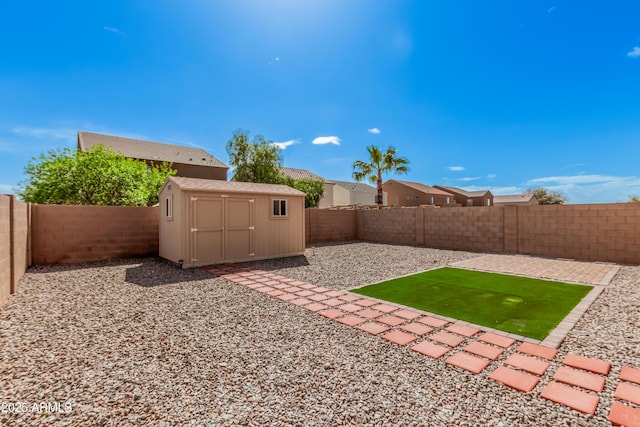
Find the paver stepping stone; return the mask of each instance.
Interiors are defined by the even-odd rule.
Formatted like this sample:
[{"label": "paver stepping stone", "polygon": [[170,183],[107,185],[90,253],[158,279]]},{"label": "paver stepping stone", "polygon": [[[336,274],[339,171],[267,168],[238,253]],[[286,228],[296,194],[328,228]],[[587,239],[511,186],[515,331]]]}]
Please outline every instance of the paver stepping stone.
[{"label": "paver stepping stone", "polygon": [[295,286],[290,286],[290,287],[283,289],[286,292],[294,293],[299,292],[304,290],[300,288]]},{"label": "paver stepping stone", "polygon": [[504,351],[504,349],[495,347],[475,341],[463,348],[463,350],[473,354],[493,360],[496,360]]},{"label": "paver stepping stone", "polygon": [[620,373],[620,379],[624,381],[635,382],[633,383],[640,384],[640,369],[637,369],[626,366],[623,366]]},{"label": "paver stepping stone", "polygon": [[327,305],[336,306],[344,304],[344,301],[341,300],[336,298],[333,298],[329,299],[322,302]]},{"label": "paver stepping stone", "polygon": [[432,340],[441,343],[446,344],[452,347],[456,347],[466,339],[464,338],[447,332],[441,331],[429,337]]},{"label": "paver stepping stone", "polygon": [[640,405],[640,386],[635,386],[631,384],[627,383],[619,383],[614,393],[614,397],[628,401],[635,404]]},{"label": "paver stepping stone", "polygon": [[336,320],[340,323],[350,326],[354,326],[358,325],[367,321],[367,319],[352,315],[349,315]]},{"label": "paver stepping stone", "polygon": [[394,330],[382,336],[384,339],[399,345],[405,345],[411,342],[416,340],[416,337],[410,334],[405,333],[397,330]]},{"label": "paver stepping stone", "polygon": [[606,375],[609,373],[611,365],[609,362],[577,355],[573,354],[567,354],[564,359],[562,363],[569,366],[582,369],[599,374]]},{"label": "paver stepping stone", "polygon": [[357,328],[374,335],[378,335],[379,334],[389,330],[390,328],[386,325],[380,323],[374,322],[370,322],[363,325],[357,326]]},{"label": "paver stepping stone", "polygon": [[518,346],[516,350],[519,352],[551,360],[555,357],[559,350],[557,350],[542,346],[524,342]]},{"label": "paver stepping stone", "polygon": [[317,287],[310,289],[317,293],[324,293],[328,291],[330,291],[330,289],[322,287]]},{"label": "paver stepping stone", "polygon": [[443,326],[449,323],[449,322],[442,319],[435,318],[435,317],[428,316],[417,320],[420,322],[436,328]]},{"label": "paver stepping stone", "polygon": [[490,364],[490,360],[482,359],[465,352],[458,352],[451,356],[446,360],[446,363],[451,365],[456,366],[476,374],[480,373],[484,369]]},{"label": "paver stepping stone", "polygon": [[391,326],[397,326],[405,322],[405,319],[400,318],[392,315],[386,315],[388,316],[381,317],[376,320]]},{"label": "paver stepping stone", "polygon": [[385,313],[375,310],[370,309],[366,309],[361,311],[357,312],[358,315],[369,319],[373,319],[381,316]]},{"label": "paver stepping stone", "polygon": [[553,377],[556,380],[567,384],[576,386],[598,392],[602,392],[605,384],[605,378],[601,376],[563,366],[561,366]]},{"label": "paver stepping stone", "polygon": [[609,420],[615,425],[629,427],[640,427],[640,410],[622,404],[617,402],[613,402],[611,410],[609,416]]},{"label": "paver stepping stone", "polygon": [[349,303],[339,306],[338,308],[344,311],[346,311],[352,313],[362,309],[363,308],[359,306],[354,304]]},{"label": "paver stepping stone", "polygon": [[479,331],[478,329],[465,325],[458,323],[454,323],[445,328],[445,330],[456,333],[457,334],[462,335],[466,337],[470,337],[478,333]]},{"label": "paver stepping stone", "polygon": [[486,332],[479,337],[478,340],[505,348],[509,347],[517,340],[488,332]]},{"label": "paver stepping stone", "polygon": [[599,401],[599,397],[585,392],[580,391],[571,387],[563,385],[557,382],[553,381],[546,386],[540,396],[553,402],[562,404],[571,408],[587,414],[594,414],[596,410]]},{"label": "paver stepping stone", "polygon": [[318,313],[325,317],[334,319],[343,316],[345,313],[339,310],[335,309],[324,310]]},{"label": "paver stepping stone", "polygon": [[276,297],[277,296],[285,294],[286,293],[280,290],[273,290],[266,293],[268,294],[268,295]]},{"label": "paver stepping stone", "polygon": [[308,299],[300,297],[290,301],[291,303],[296,305],[301,306],[312,303],[312,301]]},{"label": "paver stepping stone", "polygon": [[489,375],[489,378],[493,379],[521,392],[529,392],[535,388],[539,381],[539,378],[535,376],[503,366],[499,366],[496,370]]},{"label": "paver stepping stone", "polygon": [[316,287],[315,285],[306,283],[307,284],[298,285],[298,287],[299,287],[306,290],[310,290],[315,288]]},{"label": "paver stepping stone", "polygon": [[322,310],[328,309],[330,307],[320,303],[313,303],[305,306],[304,307],[304,308],[310,311],[315,312]]},{"label": "paver stepping stone", "polygon": [[315,295],[315,293],[311,291],[307,290],[302,290],[304,291],[296,292],[296,295],[303,297],[307,297],[313,295]]},{"label": "paver stepping stone", "polygon": [[412,320],[416,318],[421,316],[421,314],[411,310],[402,309],[393,313],[395,317],[396,316],[403,318],[407,320]]},{"label": "paver stepping stone", "polygon": [[441,346],[429,341],[424,341],[410,348],[412,350],[421,354],[429,356],[433,358],[440,358],[451,350],[447,347]]},{"label": "paver stepping stone", "polygon": [[389,313],[398,310],[398,307],[393,306],[386,304],[379,304],[371,307],[373,309],[387,313]]},{"label": "paver stepping stone", "polygon": [[329,291],[324,294],[330,297],[339,297],[344,295],[344,293],[339,291]]},{"label": "paver stepping stone", "polygon": [[504,363],[521,369],[534,374],[539,375],[545,374],[544,373],[550,364],[550,363],[532,357],[526,356],[520,354],[514,353],[509,356],[504,362]]},{"label": "paver stepping stone", "polygon": [[322,294],[315,294],[307,297],[309,299],[315,301],[320,301],[328,299],[328,297]]},{"label": "paver stepping stone", "polygon": [[288,293],[285,293],[285,294],[277,296],[277,298],[278,298],[285,301],[288,301],[299,298],[296,295]]},{"label": "paver stepping stone", "polygon": [[365,307],[369,307],[378,304],[378,302],[372,300],[364,299],[360,299],[356,301],[353,302],[356,304]]},{"label": "paver stepping stone", "polygon": [[400,329],[420,336],[430,332],[434,329],[424,324],[423,324],[415,322],[404,325],[398,327]]},{"label": "paver stepping stone", "polygon": [[282,283],[272,286],[277,289],[283,290],[292,287],[289,284],[285,283]]},{"label": "paver stepping stone", "polygon": [[339,298],[347,302],[352,302],[361,299],[361,297],[349,294],[345,294],[347,295],[340,296]]}]

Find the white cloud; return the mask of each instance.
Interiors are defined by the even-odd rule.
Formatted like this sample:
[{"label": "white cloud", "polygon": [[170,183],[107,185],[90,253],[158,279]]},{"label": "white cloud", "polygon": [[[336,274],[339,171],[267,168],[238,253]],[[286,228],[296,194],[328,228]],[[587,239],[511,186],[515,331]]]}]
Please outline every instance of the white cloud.
[{"label": "white cloud", "polygon": [[339,137],[335,136],[323,136],[315,138],[312,142],[312,144],[317,145],[332,144],[336,145],[340,145],[341,141]]},{"label": "white cloud", "polygon": [[292,145],[300,142],[300,141],[296,139],[297,140],[290,140],[282,142],[273,142],[273,146],[274,145],[283,150]]},{"label": "white cloud", "polygon": [[489,174],[488,173],[487,178],[492,179],[496,178],[497,176],[497,174],[491,173],[493,174]]},{"label": "white cloud", "polygon": [[482,178],[479,177],[466,177],[462,178],[458,178],[455,180],[465,182],[478,180]]},{"label": "white cloud", "polygon": [[11,132],[17,135],[22,136],[34,137],[38,138],[47,139],[60,139],[64,140],[75,139],[77,135],[77,130],[68,128],[41,128],[19,127],[11,128]]},{"label": "white cloud", "polygon": [[632,51],[628,52],[626,55],[631,58],[635,58],[640,57],[640,47],[636,46],[637,47],[634,47]]},{"label": "white cloud", "polygon": [[126,33],[116,28],[112,27],[105,26],[102,28],[106,31],[111,32],[115,34],[119,35],[123,37],[127,37]]},{"label": "white cloud", "polygon": [[374,134],[380,134],[381,132],[381,130],[377,128],[374,127],[374,128],[367,129],[368,132]]},{"label": "white cloud", "polygon": [[464,167],[460,166],[449,166],[447,169],[451,171],[464,171],[465,169]]},{"label": "white cloud", "polygon": [[570,203],[610,203],[624,201],[628,201],[630,195],[639,193],[640,187],[640,178],[635,176],[616,176],[592,174],[579,174],[581,175],[542,177],[530,180],[526,182],[527,188],[541,186],[551,191],[556,191],[566,195]]},{"label": "white cloud", "polygon": [[5,184],[0,184],[0,194],[13,194],[13,190],[14,186],[13,185]]}]

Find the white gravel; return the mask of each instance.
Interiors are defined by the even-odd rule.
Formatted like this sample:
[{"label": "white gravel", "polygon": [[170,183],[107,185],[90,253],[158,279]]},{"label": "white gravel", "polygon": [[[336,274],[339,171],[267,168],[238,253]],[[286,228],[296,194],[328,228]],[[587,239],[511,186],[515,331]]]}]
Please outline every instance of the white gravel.
[{"label": "white gravel", "polygon": [[[544,381],[530,393],[519,393],[487,378],[490,368],[479,375],[469,374],[376,337],[319,316],[304,309],[196,270],[182,270],[162,261],[150,258],[63,266],[33,267],[20,283],[18,292],[0,310],[0,401],[0,426],[46,425],[119,426],[123,425],[198,426],[226,425],[269,426],[309,425],[488,426],[534,425],[605,426],[615,383],[609,379],[595,416],[587,416],[538,397],[554,369],[549,369]],[[358,242],[310,247],[304,257],[258,262],[250,265],[330,288],[345,289],[474,257],[480,254]],[[559,351],[611,360],[614,372],[608,378],[616,378],[622,363],[640,368],[640,267],[625,266],[564,342]],[[62,412],[32,413],[33,405],[58,403]],[[15,402],[27,412],[15,413]]]}]

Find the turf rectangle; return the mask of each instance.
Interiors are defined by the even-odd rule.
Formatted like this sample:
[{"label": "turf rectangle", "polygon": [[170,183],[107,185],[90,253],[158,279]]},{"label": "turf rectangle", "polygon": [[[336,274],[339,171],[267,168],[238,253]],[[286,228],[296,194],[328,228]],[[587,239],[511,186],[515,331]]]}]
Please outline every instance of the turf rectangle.
[{"label": "turf rectangle", "polygon": [[536,339],[543,340],[591,290],[592,286],[571,284],[544,280],[444,267],[363,287],[351,291],[361,294],[484,326]]}]

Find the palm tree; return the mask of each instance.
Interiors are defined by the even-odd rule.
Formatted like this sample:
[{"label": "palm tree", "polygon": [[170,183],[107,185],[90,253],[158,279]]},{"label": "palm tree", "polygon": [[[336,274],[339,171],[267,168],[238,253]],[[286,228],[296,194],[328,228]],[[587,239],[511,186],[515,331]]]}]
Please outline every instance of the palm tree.
[{"label": "palm tree", "polygon": [[390,145],[384,153],[376,145],[372,145],[367,147],[370,157],[369,162],[362,161],[358,160],[353,163],[353,177],[356,181],[360,181],[367,179],[372,183],[377,183],[377,193],[376,202],[379,208],[383,205],[382,174],[390,172],[407,174],[409,161],[403,157],[396,157],[397,150]]}]

